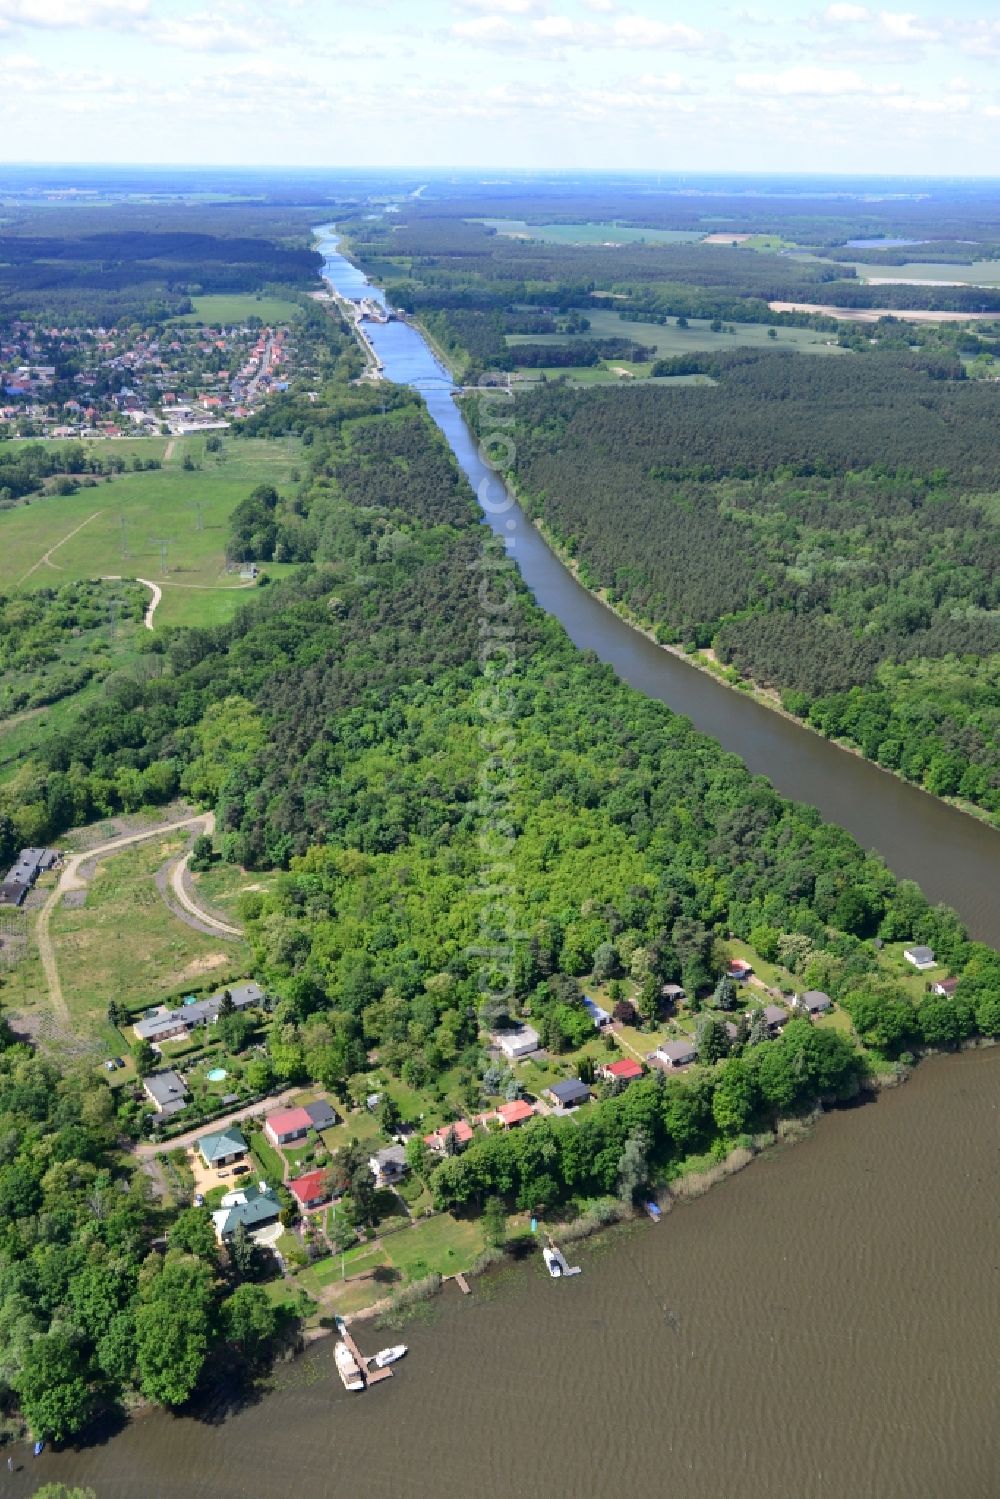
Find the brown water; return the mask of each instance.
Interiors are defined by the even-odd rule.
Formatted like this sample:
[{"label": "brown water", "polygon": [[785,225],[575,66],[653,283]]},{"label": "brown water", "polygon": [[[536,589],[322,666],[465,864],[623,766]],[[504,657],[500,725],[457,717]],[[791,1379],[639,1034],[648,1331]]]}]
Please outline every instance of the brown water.
[{"label": "brown water", "polygon": [[[870,1105],[825,1117],[807,1141],[771,1154],[654,1227],[646,1223],[573,1252],[584,1273],[573,1281],[551,1282],[535,1260],[478,1285],[467,1299],[452,1287],[431,1307],[430,1320],[406,1328],[411,1352],[393,1380],[360,1396],[346,1394],[333,1373],[329,1340],[278,1375],[278,1389],[221,1424],[150,1414],[108,1444],[78,1453],[45,1454],[0,1489],[18,1499],[48,1480],[92,1485],[99,1499],[230,1499],[253,1494],[328,1499],[354,1494],[407,1499],[604,1499],[608,1497],[693,1499],[995,1499],[1000,1492],[1000,1440],[996,1404],[1000,1359],[1000,1048],[926,1063],[906,1086]],[[370,1350],[393,1337],[361,1326],[360,1346]]]}]

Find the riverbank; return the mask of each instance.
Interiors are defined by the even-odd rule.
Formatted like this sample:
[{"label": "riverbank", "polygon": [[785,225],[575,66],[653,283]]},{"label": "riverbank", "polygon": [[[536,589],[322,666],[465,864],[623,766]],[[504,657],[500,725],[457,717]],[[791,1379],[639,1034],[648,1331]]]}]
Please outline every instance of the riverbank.
[{"label": "riverbank", "polygon": [[976,820],[996,832],[998,826],[989,813],[975,804],[955,796],[937,796],[919,784],[909,780],[898,770],[881,765],[864,754],[858,746],[846,740],[828,737],[806,720],[795,715],[782,704],[779,693],[738,675],[734,679],[728,675],[731,669],[719,662],[710,648],[698,648],[691,653],[678,645],[659,640],[652,628],[641,622],[627,604],[610,601],[606,590],[592,588],[581,578],[579,565],[541,517],[534,515],[519,492],[511,475],[505,473],[501,476],[517,499],[522,511],[554,554],[582,588],[593,598],[623,623],[661,650],[709,676],[721,686],[748,698],[827,744],[862,761],[876,770]]}]

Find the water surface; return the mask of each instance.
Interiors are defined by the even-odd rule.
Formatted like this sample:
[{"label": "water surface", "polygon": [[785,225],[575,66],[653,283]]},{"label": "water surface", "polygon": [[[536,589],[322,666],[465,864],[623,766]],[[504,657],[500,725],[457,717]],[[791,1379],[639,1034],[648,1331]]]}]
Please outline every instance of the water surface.
[{"label": "water surface", "polygon": [[[592,650],[630,684],[686,716],[788,796],[816,805],[827,819],[848,829],[866,849],[876,849],[898,875],[915,879],[931,899],[953,905],[976,937],[1000,945],[1000,833],[721,683],[633,630],[575,580],[509,495],[502,481],[484,462],[452,396],[452,381],[415,327],[396,320],[365,326],[389,378],[419,389],[484,507],[485,520],[508,544],[526,582],[541,607],[558,618],[578,647]],[[373,297],[384,305],[384,295],[336,249],[336,235],[324,231],[319,246],[325,258],[324,275],[336,289],[349,298]]]}]

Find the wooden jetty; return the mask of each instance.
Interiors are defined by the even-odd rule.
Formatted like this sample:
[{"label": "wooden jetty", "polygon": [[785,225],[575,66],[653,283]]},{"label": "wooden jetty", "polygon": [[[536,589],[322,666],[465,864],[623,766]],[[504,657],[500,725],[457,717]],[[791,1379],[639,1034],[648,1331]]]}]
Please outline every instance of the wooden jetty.
[{"label": "wooden jetty", "polygon": [[464,1275],[460,1272],[455,1274],[454,1278],[456,1282],[463,1294],[467,1295],[471,1294],[471,1289]]},{"label": "wooden jetty", "polygon": [[361,1353],[347,1325],[341,1321],[339,1328],[342,1339],[349,1349],[362,1372],[367,1385],[373,1385],[381,1381],[392,1377],[393,1371],[392,1367],[376,1368],[370,1368],[370,1359]]}]

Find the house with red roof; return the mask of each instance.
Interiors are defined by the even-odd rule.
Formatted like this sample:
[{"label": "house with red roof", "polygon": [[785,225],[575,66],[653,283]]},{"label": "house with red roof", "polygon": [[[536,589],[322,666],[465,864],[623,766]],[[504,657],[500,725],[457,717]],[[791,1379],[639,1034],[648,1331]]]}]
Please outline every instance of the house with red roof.
[{"label": "house with red roof", "polygon": [[473,1138],[473,1129],[465,1119],[460,1119],[451,1123],[442,1125],[435,1131],[425,1136],[424,1141],[431,1149],[442,1153],[446,1151],[448,1138],[453,1132],[456,1142],[460,1145],[467,1145]]},{"label": "house with red roof", "polygon": [[727,970],[727,976],[737,981],[741,982],[746,980],[753,974],[753,966],[748,961],[738,958],[730,961]]},{"label": "house with red roof", "polygon": [[322,1170],[315,1170],[288,1182],[289,1190],[303,1209],[316,1208],[329,1200],[330,1196],[328,1172]]},{"label": "house with red roof", "polygon": [[630,1058],[622,1058],[609,1063],[601,1064],[597,1069],[600,1077],[607,1081],[619,1081],[628,1083],[643,1076],[644,1069],[638,1061]]},{"label": "house with red roof", "polygon": [[310,1116],[303,1106],[276,1111],[266,1117],[264,1128],[264,1132],[273,1145],[280,1146],[306,1137],[312,1124]]},{"label": "house with red roof", "polygon": [[515,1100],[499,1106],[496,1112],[496,1117],[504,1128],[516,1127],[534,1116],[533,1107],[523,1100]]}]

